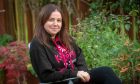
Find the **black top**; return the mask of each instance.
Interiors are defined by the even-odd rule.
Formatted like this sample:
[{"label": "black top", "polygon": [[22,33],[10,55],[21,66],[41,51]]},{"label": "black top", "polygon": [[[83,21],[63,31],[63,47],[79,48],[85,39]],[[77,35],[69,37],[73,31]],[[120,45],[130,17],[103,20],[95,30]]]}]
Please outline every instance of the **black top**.
[{"label": "black top", "polygon": [[44,45],[40,44],[40,42],[36,39],[34,38],[31,42],[30,48],[30,52],[31,62],[35,71],[36,72],[38,77],[40,81],[41,82],[45,83],[47,82],[51,82],[60,80],[72,77],[76,77],[77,73],[77,71],[81,70],[88,71],[85,60],[82,53],[81,49],[74,43],[73,44],[74,50],[76,55],[75,59],[73,59],[74,68],[73,70],[69,70],[72,68],[67,68],[62,71],[59,70],[59,68],[63,68],[64,66],[63,62],[62,61],[60,62],[57,61],[54,55],[57,54],[58,54],[58,52],[55,47],[54,43],[51,40],[50,43],[51,47],[48,47]]}]

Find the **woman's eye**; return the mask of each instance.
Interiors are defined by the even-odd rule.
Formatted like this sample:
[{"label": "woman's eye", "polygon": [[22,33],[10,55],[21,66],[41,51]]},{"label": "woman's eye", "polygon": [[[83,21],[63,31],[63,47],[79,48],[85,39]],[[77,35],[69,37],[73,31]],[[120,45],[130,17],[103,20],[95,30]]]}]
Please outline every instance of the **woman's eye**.
[{"label": "woman's eye", "polygon": [[48,21],[52,22],[56,20],[52,18],[48,20]]},{"label": "woman's eye", "polygon": [[55,21],[60,23],[61,22],[63,21],[61,19],[57,19],[51,18],[47,21],[54,22],[55,22]]},{"label": "woman's eye", "polygon": [[62,22],[62,20],[57,20],[57,22]]}]

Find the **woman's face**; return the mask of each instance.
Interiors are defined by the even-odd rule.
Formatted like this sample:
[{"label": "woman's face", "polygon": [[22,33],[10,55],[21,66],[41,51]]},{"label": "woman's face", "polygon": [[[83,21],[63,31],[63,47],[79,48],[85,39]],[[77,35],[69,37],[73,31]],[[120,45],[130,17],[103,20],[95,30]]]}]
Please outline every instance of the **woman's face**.
[{"label": "woman's face", "polygon": [[46,31],[47,32],[53,37],[51,38],[55,38],[55,37],[58,32],[60,32],[62,25],[62,17],[60,12],[56,10],[53,12],[52,13],[47,21],[45,22],[44,27]]}]

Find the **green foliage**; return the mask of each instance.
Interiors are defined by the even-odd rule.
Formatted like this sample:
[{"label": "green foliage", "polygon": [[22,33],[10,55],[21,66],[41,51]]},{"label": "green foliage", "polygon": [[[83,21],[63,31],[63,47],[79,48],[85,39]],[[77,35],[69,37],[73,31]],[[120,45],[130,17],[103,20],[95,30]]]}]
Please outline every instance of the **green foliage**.
[{"label": "green foliage", "polygon": [[37,78],[37,75],[33,68],[32,64],[30,62],[27,66],[28,71],[30,71],[32,75],[36,76]]},{"label": "green foliage", "polygon": [[139,10],[140,12],[140,8],[139,1],[137,0],[115,0],[117,1],[109,0],[94,0],[92,4],[91,2],[90,8],[94,10],[95,12],[105,10],[109,12],[107,13],[113,13],[111,12],[116,13],[120,12],[118,13],[120,14],[129,14],[129,12],[131,12],[133,10]]},{"label": "green foliage", "polygon": [[0,84],[3,84],[4,83],[3,79],[4,81],[4,71],[2,70],[0,70]]},{"label": "green foliage", "polygon": [[120,72],[120,74],[119,72],[120,77],[124,80],[125,84],[137,84],[136,82],[138,76],[139,78],[140,74],[140,56],[139,58],[140,54],[140,44],[134,41],[132,42],[128,40],[127,40],[124,45],[124,50],[120,52],[119,51],[119,55],[118,58],[113,62],[116,62],[115,65],[116,63],[116,67],[115,68],[121,71]]},{"label": "green foliage", "polygon": [[0,46],[5,45],[9,42],[13,40],[13,37],[7,34],[2,34],[4,35],[0,35]]},{"label": "green foliage", "polygon": [[104,13],[99,13],[101,14],[96,14],[92,15],[89,17],[85,19],[85,20],[78,24],[78,31],[80,31],[80,33],[77,33],[76,36],[78,40],[77,41],[77,42],[83,50],[86,57],[87,63],[90,68],[92,67],[105,66],[112,66],[112,59],[118,56],[118,52],[120,52],[122,50],[123,46],[123,44],[126,38],[122,39],[120,35],[116,34],[118,33],[118,29],[114,29],[113,26],[114,25],[113,21],[111,22],[110,20],[110,23],[108,19],[108,22],[106,17],[104,17]]},{"label": "green foliage", "polygon": [[125,16],[121,16],[115,15],[109,14],[111,15],[106,16],[106,13],[102,12],[98,13],[91,13],[91,15],[79,23],[77,25],[77,29],[75,33],[73,35],[76,39],[77,37],[77,43],[82,49],[84,54],[89,68],[92,68],[102,66],[109,66],[113,68],[114,70],[120,77],[124,82],[124,84],[129,84],[128,82],[135,84],[136,78],[139,74],[138,73],[140,70],[140,44],[136,41],[131,41],[128,36],[125,32],[125,30],[129,30],[130,28],[131,22],[129,21],[129,17]]}]

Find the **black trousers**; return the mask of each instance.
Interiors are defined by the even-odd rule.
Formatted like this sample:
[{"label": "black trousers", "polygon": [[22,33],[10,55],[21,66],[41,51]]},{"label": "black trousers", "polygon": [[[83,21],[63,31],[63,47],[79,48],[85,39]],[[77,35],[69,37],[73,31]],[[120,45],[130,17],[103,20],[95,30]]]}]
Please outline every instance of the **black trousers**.
[{"label": "black trousers", "polygon": [[89,73],[91,78],[90,82],[86,83],[84,83],[80,81],[79,82],[79,83],[78,82],[73,84],[123,84],[121,82],[121,81],[116,75],[111,68],[107,67],[98,67],[100,68],[95,68],[90,70]]},{"label": "black trousers", "polygon": [[[116,75],[111,68],[107,67],[101,67],[97,68],[94,68],[89,71],[90,77],[91,77],[89,82],[85,83],[83,82],[79,79],[72,80],[72,83],[69,83],[69,81],[62,82],[56,83],[49,83],[52,84],[122,84],[121,81]],[[48,82],[47,84],[49,84]]]}]

